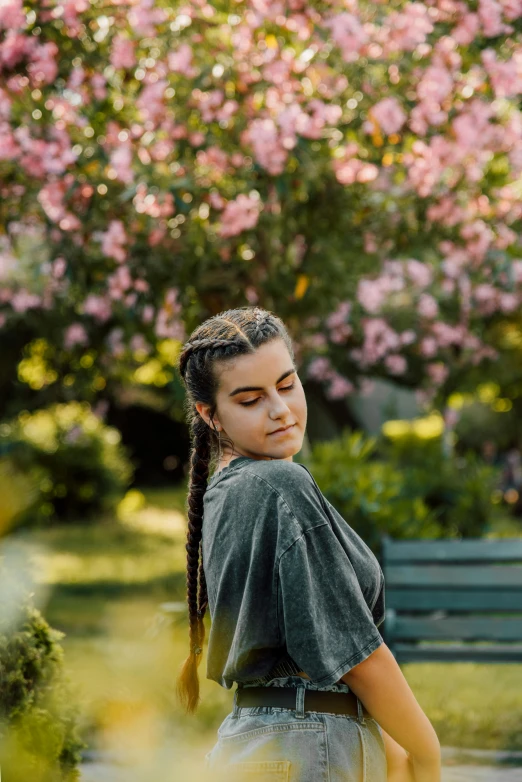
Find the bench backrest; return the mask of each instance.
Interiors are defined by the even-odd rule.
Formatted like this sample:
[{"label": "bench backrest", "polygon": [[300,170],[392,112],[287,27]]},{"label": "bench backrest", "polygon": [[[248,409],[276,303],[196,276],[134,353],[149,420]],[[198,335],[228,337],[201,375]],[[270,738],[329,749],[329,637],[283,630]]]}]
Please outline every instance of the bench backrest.
[{"label": "bench backrest", "polygon": [[399,662],[426,661],[522,662],[522,539],[395,540],[385,534],[382,539],[382,553],[385,588],[386,615],[382,628],[385,641]]}]

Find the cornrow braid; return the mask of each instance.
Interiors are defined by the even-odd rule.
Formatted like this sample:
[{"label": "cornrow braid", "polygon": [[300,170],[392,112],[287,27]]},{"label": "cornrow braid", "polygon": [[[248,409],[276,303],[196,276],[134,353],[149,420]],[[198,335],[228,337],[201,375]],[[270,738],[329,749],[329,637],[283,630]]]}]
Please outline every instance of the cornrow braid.
[{"label": "cornrow braid", "polygon": [[199,702],[199,682],[197,670],[201,661],[205,634],[204,619],[208,605],[208,596],[202,556],[202,541],[204,498],[209,478],[210,464],[218,458],[220,444],[215,429],[207,425],[194,406],[197,401],[207,404],[211,412],[211,422],[215,414],[218,385],[215,364],[240,355],[250,354],[263,344],[277,338],[283,339],[292,358],[294,354],[292,342],[284,324],[276,315],[259,307],[243,307],[222,312],[206,320],[192,333],[180,352],[178,368],[186,389],[185,410],[191,438],[189,482],[186,506],[188,521],[186,549],[187,555],[186,579],[189,626],[189,653],[180,670],[176,683],[177,696],[187,713],[195,713]]}]

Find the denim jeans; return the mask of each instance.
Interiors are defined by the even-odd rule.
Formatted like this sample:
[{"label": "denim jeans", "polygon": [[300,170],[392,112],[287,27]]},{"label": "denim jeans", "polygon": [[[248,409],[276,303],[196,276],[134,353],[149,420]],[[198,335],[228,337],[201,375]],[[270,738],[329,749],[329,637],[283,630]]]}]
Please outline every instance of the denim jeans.
[{"label": "denim jeans", "polygon": [[218,729],[216,745],[205,755],[205,767],[211,778],[233,782],[350,782],[386,782],[387,774],[385,746],[380,726],[373,718],[364,717],[359,699],[357,716],[303,710],[303,702],[307,689],[334,692],[351,692],[347,684],[339,683],[321,687],[300,676],[273,678],[265,687],[296,687],[296,709],[265,706],[237,707],[235,694],[233,711],[226,716]]}]

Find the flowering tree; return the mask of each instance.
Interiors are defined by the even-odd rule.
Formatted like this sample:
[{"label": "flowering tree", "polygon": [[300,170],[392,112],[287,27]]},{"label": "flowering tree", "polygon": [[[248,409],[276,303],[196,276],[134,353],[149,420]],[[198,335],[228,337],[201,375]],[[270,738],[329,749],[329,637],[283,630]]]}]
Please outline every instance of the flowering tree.
[{"label": "flowering tree", "polygon": [[[499,319],[514,319],[522,298],[522,260],[518,235],[521,217],[522,127],[519,96],[522,91],[522,0],[432,0],[425,2],[262,0],[44,0],[0,0],[0,321],[4,343],[27,344],[24,383],[37,356],[46,365],[35,388],[43,391],[83,370],[95,376],[89,388],[95,395],[120,365],[155,361],[180,339],[203,317],[232,306],[256,302],[277,312],[287,321],[308,376],[322,381],[332,399],[349,395],[360,377],[389,375],[408,385],[437,389],[456,372],[497,356],[488,331]],[[172,382],[172,373],[163,372],[164,384]]]}]

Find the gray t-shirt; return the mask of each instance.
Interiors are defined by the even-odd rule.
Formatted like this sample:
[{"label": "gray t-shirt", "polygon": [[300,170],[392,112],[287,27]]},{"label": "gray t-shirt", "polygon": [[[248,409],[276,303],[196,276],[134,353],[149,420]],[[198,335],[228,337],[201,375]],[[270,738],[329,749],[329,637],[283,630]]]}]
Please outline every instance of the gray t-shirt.
[{"label": "gray t-shirt", "polygon": [[381,645],[383,639],[377,628],[384,619],[384,576],[377,559],[361,538],[325,498],[310,472],[303,464],[281,460],[257,460],[241,455],[210,478],[204,498],[202,552],[208,595],[211,624],[208,642],[207,677],[230,690],[235,682],[264,683],[275,677],[305,672],[314,683],[326,686],[334,683]]}]

